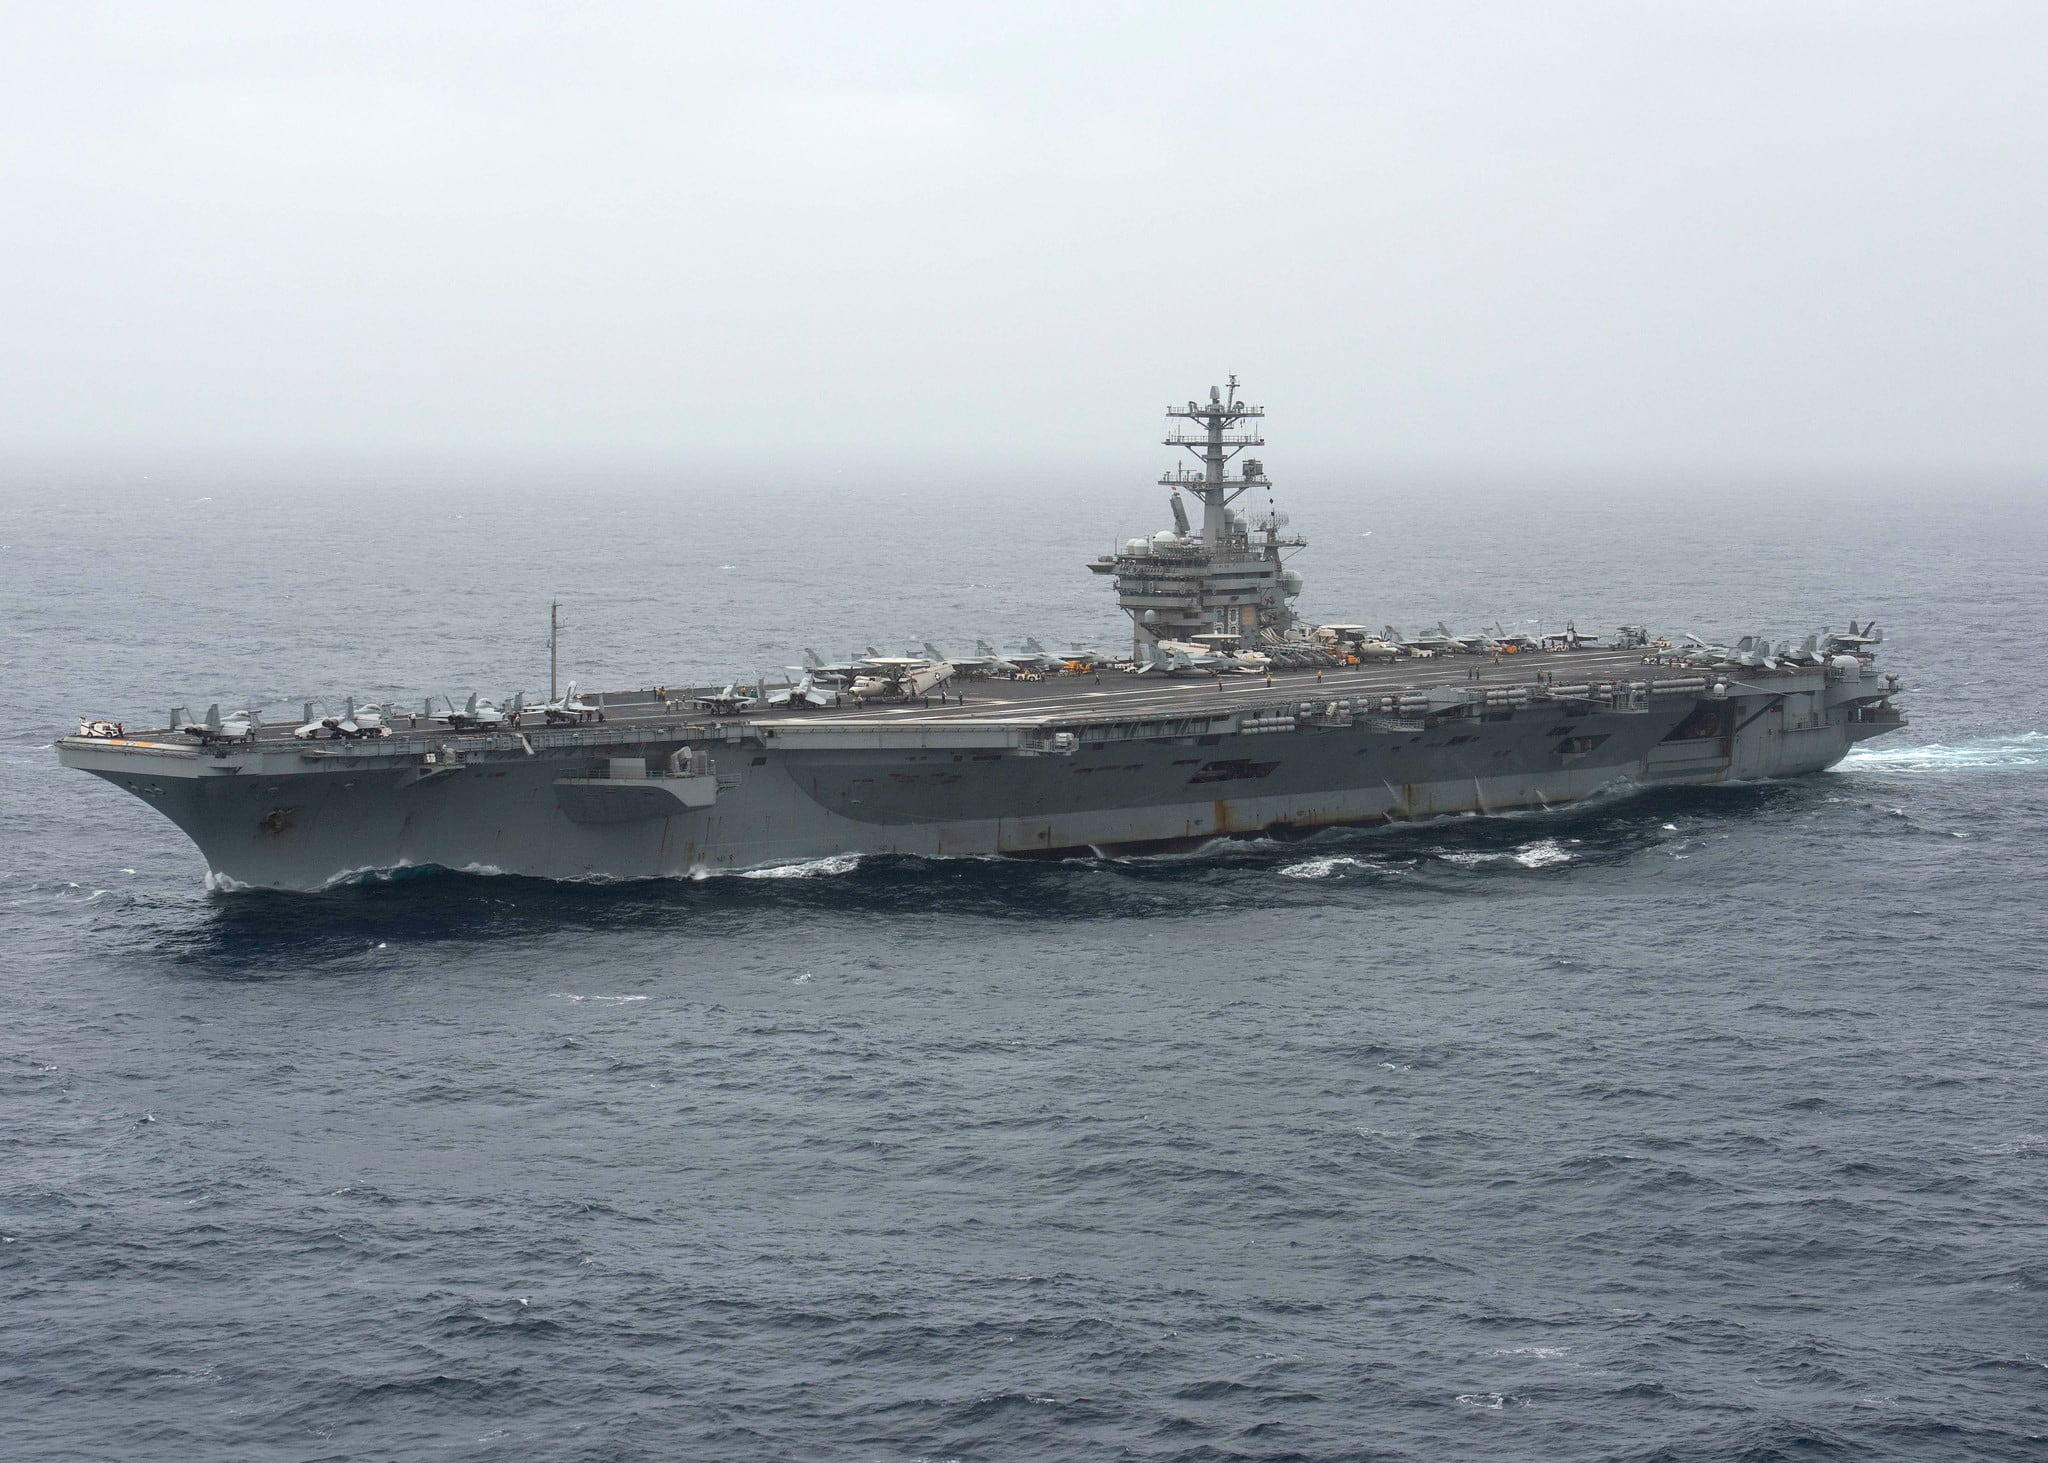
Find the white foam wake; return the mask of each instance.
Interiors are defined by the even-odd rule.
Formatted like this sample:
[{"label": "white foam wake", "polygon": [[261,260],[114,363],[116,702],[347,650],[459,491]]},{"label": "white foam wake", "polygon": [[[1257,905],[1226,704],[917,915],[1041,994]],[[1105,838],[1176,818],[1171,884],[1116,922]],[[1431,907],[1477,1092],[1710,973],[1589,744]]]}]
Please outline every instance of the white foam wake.
[{"label": "white foam wake", "polygon": [[1347,869],[1370,869],[1380,867],[1368,860],[1347,856],[1331,856],[1311,859],[1283,867],[1276,871],[1280,876],[1298,879],[1319,879],[1332,877]]},{"label": "white foam wake", "polygon": [[1925,772],[2024,770],[2048,766],[2048,732],[2030,731],[2003,736],[1970,740],[1952,744],[1932,743],[1915,746],[1868,746],[1851,749],[1841,765],[1846,770]]},{"label": "white foam wake", "polygon": [[1446,862],[1467,866],[1475,866],[1508,861],[1530,869],[1554,866],[1571,862],[1574,856],[1558,839],[1546,838],[1507,852],[1454,852],[1441,855]]},{"label": "white foam wake", "polygon": [[834,855],[815,859],[738,871],[738,877],[756,879],[803,878],[844,875],[856,869],[859,863],[858,855]]}]

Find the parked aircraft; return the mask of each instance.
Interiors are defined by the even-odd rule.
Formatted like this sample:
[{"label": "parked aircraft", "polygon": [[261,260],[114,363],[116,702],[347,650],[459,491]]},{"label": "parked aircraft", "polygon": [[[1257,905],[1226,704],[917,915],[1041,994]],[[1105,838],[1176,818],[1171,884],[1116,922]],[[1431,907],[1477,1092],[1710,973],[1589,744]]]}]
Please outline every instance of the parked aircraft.
[{"label": "parked aircraft", "polygon": [[838,705],[842,697],[838,690],[821,687],[813,673],[806,670],[800,681],[768,694],[766,701],[770,707],[800,709],[807,707],[828,707]]},{"label": "parked aircraft", "polygon": [[[216,703],[211,705],[202,721],[185,723],[176,727],[180,732],[197,738],[209,745],[228,742],[253,742],[257,723],[257,713],[247,710],[232,712],[224,721]],[[174,726],[180,718],[174,717]]]},{"label": "parked aircraft", "polygon": [[1823,631],[1829,653],[1852,653],[1873,648],[1883,641],[1883,633],[1874,620],[1867,622],[1859,628],[1853,618],[1846,633]]},{"label": "parked aircraft", "polygon": [[850,656],[846,662],[830,665],[814,650],[806,646],[803,651],[803,669],[825,684],[843,685],[861,671],[858,659]]},{"label": "parked aircraft", "polygon": [[1350,656],[1362,661],[1391,661],[1399,656],[1400,648],[1382,636],[1372,633],[1366,625],[1334,624],[1319,626],[1314,634],[1340,656]]},{"label": "parked aircraft", "polygon": [[578,724],[605,719],[601,697],[594,702],[580,694],[577,682],[571,681],[559,700],[539,703],[532,709],[543,714],[547,725]]},{"label": "parked aircraft", "polygon": [[855,678],[850,689],[855,696],[870,699],[908,699],[926,694],[953,677],[956,668],[949,662],[918,657],[871,656],[863,660],[864,673]]},{"label": "parked aircraft", "polygon": [[1049,652],[1034,638],[1027,638],[1023,643],[1022,649],[1012,658],[1017,666],[1024,669],[1051,672],[1063,669],[1064,662],[1062,658]]},{"label": "parked aircraft", "polygon": [[514,696],[508,706],[502,706],[473,692],[459,712],[449,698],[449,710],[445,718],[451,728],[459,732],[486,732],[498,730],[512,717],[523,711],[523,693]]},{"label": "parked aircraft", "polygon": [[717,713],[732,713],[747,710],[756,705],[757,697],[753,694],[741,690],[729,682],[721,691],[699,694],[691,698],[691,704],[699,708]]},{"label": "parked aircraft", "polygon": [[1383,637],[1409,655],[1418,658],[1454,653],[1462,649],[1462,645],[1447,633],[1440,634],[1434,631],[1425,631],[1413,637],[1403,636],[1397,628],[1391,625],[1384,628]]},{"label": "parked aircraft", "polygon": [[[957,673],[972,676],[1014,675],[1020,670],[1016,663],[1003,656],[985,640],[977,640],[975,656],[950,659]],[[927,642],[922,648],[928,656],[936,660],[949,659]]]}]

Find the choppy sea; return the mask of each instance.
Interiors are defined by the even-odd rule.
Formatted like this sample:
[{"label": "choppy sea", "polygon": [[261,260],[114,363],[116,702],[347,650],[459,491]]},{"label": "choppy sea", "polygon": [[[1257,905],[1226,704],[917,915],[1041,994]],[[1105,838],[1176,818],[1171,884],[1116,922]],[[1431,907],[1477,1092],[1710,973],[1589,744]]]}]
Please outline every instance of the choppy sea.
[{"label": "choppy sea", "polygon": [[755,877],[597,887],[439,874],[293,896],[208,894],[197,854],[140,802],[56,765],[50,742],[88,712],[155,725],[170,708],[539,689],[549,597],[564,600],[566,670],[590,686],[724,680],[871,643],[1117,639],[1114,605],[1079,560],[1156,524],[1144,462],[1028,479],[258,469],[7,474],[0,510],[0,1457],[31,1459],[1470,1459],[2039,1458],[2048,1448],[2048,695],[2042,674],[2048,511],[2039,497],[1687,483],[1608,491],[1332,477],[1289,496],[1313,618],[1794,634],[1875,614],[1914,724],[1820,777],[1611,800],[1558,815],[1456,820],[1152,860],[1034,864],[828,859]]}]

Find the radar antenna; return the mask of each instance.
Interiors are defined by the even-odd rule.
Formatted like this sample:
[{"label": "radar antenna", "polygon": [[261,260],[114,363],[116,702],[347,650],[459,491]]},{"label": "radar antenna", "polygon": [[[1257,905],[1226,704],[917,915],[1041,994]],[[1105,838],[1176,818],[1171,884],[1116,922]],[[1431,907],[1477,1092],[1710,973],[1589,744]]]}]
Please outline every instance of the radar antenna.
[{"label": "radar antenna", "polygon": [[1182,467],[1168,472],[1159,481],[1175,491],[1186,490],[1203,504],[1201,542],[1213,548],[1224,543],[1225,508],[1251,487],[1270,487],[1258,459],[1248,459],[1238,476],[1228,475],[1228,463],[1247,448],[1265,445],[1255,422],[1264,417],[1264,407],[1245,405],[1238,397],[1238,378],[1232,373],[1227,379],[1228,395],[1213,385],[1206,404],[1191,400],[1184,407],[1168,407],[1167,417],[1188,422],[1188,427],[1170,426],[1163,445],[1183,447],[1203,465],[1199,476]]}]

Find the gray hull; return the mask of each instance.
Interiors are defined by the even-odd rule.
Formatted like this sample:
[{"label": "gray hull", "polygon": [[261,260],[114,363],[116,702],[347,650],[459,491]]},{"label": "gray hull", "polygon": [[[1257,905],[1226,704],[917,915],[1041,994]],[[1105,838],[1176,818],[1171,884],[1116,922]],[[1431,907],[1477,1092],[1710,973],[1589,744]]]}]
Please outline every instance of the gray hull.
[{"label": "gray hull", "polygon": [[1614,789],[1784,777],[1829,768],[1857,741],[1901,725],[1880,684],[1812,667],[1698,695],[1685,680],[1612,682],[1598,692],[1559,698],[1539,687],[1329,699],[1372,678],[1264,691],[1258,705],[1232,704],[1164,685],[1101,717],[1005,704],[879,716],[810,715],[694,723],[663,702],[615,716],[608,726],[456,738],[444,733],[341,744],[270,737],[236,748],[182,744],[181,738],[63,740],[60,758],[148,801],[199,846],[219,886],[311,890],[372,871],[429,866],[556,879],[646,879],[757,867],[843,854],[1028,855],[1183,848],[1219,837],[1569,804]]}]

